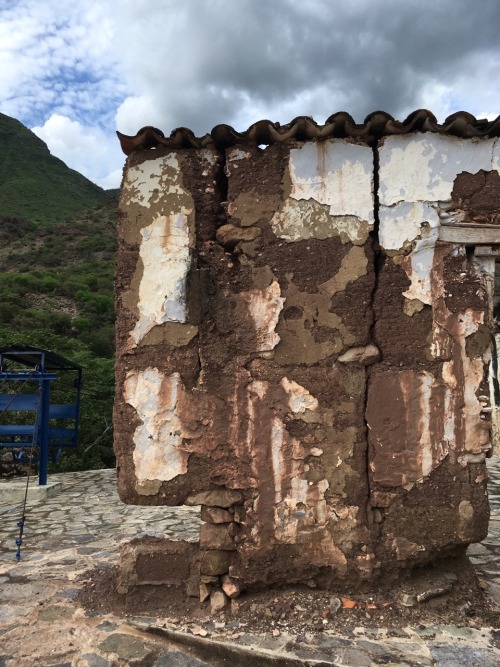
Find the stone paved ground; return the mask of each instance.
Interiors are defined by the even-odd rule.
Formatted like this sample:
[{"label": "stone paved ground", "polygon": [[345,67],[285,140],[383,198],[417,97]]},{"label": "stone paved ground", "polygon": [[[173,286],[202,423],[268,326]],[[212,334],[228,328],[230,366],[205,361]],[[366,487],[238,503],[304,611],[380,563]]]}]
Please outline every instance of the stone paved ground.
[{"label": "stone paved ground", "polygon": [[[196,541],[198,534],[199,520],[196,508],[142,508],[122,505],[115,490],[114,471],[103,471],[53,475],[49,481],[63,481],[63,491],[44,502],[29,508],[21,563],[15,561],[16,523],[20,516],[21,505],[0,504],[0,667],[116,667],[133,664],[143,667],[216,667],[224,665],[256,666],[337,665],[357,667],[434,665],[438,667],[498,667],[500,663],[500,629],[485,628],[429,627],[408,628],[398,631],[362,628],[341,633],[326,629],[321,635],[307,635],[300,649],[284,634],[275,638],[272,634],[250,635],[243,628],[229,641],[213,632],[206,637],[199,627],[183,633],[164,619],[124,618],[103,613],[86,613],[74,599],[80,586],[78,576],[99,564],[117,562],[119,542],[146,532]],[[471,558],[480,576],[487,582],[491,596],[500,604],[500,457],[490,460],[490,494],[492,509],[491,530],[485,542],[470,548]]]}]

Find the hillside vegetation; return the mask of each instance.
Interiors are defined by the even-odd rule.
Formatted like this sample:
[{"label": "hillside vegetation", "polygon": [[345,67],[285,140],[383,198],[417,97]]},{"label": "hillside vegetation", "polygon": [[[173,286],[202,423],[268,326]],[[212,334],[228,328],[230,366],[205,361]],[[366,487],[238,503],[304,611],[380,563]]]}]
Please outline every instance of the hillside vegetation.
[{"label": "hillside vegetation", "polygon": [[[113,465],[111,416],[114,386],[114,314],[113,287],[117,191],[104,191],[51,155],[44,143],[15,119],[0,114],[0,345],[23,344],[38,346],[58,353],[84,367],[79,448],[65,451],[57,469],[68,470],[95,468]],[[65,389],[54,384],[54,390],[64,393]]]},{"label": "hillside vegetation", "polygon": [[62,220],[85,209],[104,203],[110,197],[106,192],[77,172],[69,168],[60,160],[51,155],[45,143],[18,121],[0,113],[0,216],[20,218],[38,225],[51,224]]}]

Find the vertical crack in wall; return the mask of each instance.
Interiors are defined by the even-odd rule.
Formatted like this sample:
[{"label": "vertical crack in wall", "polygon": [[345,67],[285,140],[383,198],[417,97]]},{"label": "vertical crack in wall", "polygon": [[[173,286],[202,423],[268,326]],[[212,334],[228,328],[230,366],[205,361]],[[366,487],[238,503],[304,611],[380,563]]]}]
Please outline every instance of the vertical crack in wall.
[{"label": "vertical crack in wall", "polygon": [[[379,288],[379,276],[385,261],[385,253],[382,251],[379,240],[380,216],[380,199],[379,195],[380,181],[379,162],[378,141],[372,146],[373,154],[373,192],[374,214],[374,225],[371,233],[373,253],[374,282],[371,294],[371,301],[372,321],[370,329],[370,343],[376,346],[380,350],[377,339],[376,330],[376,317],[375,304],[376,298]],[[370,462],[369,425],[366,417],[368,402],[371,379],[371,374],[370,367],[366,367],[366,375],[364,405],[364,413],[366,440],[366,446],[365,453],[368,496],[367,503],[367,517],[369,524],[371,520],[369,513],[370,507],[370,493],[371,489],[370,478]]]}]

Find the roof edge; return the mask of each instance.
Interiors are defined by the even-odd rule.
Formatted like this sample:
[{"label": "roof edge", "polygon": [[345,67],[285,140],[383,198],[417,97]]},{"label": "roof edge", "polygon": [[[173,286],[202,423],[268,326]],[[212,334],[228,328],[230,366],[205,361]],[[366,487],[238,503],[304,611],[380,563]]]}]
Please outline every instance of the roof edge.
[{"label": "roof edge", "polygon": [[134,137],[117,132],[122,150],[127,156],[136,151],[155,148],[162,145],[173,149],[214,147],[222,150],[229,147],[239,145],[267,145],[292,141],[305,141],[315,139],[342,138],[357,138],[369,145],[386,136],[423,132],[440,133],[464,138],[481,137],[500,137],[500,115],[495,120],[477,119],[468,112],[460,111],[448,116],[442,125],[438,123],[433,113],[425,109],[414,110],[404,121],[395,120],[388,112],[374,111],[366,117],[364,123],[357,124],[348,112],[338,112],[330,116],[323,125],[318,125],[312,117],[300,116],[285,125],[267,120],[260,120],[241,133],[229,125],[221,124],[214,127],[211,132],[197,138],[192,130],[183,127],[174,129],[168,138],[160,129],[150,126],[142,127]]}]

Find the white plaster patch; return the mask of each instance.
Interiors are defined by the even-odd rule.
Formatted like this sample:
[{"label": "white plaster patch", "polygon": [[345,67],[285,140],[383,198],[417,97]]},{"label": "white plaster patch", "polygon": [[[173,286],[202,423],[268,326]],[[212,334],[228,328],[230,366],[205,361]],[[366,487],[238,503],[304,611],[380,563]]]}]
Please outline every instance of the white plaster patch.
[{"label": "white plaster patch", "polygon": [[419,237],[422,233],[423,223],[427,223],[427,227],[436,228],[439,224],[439,218],[437,213],[432,204],[428,202],[406,202],[399,202],[392,207],[384,209],[380,218],[379,240],[382,246],[385,250],[398,250]]},{"label": "white plaster patch", "polygon": [[187,279],[191,262],[192,233],[190,229],[189,219],[184,211],[167,216],[159,216],[148,226],[141,230],[142,240],[139,251],[143,266],[143,273],[138,292],[138,302],[139,318],[130,336],[137,345],[153,327],[166,322],[187,323]]},{"label": "white plaster patch", "polygon": [[385,138],[379,149],[380,179],[380,205],[391,206],[401,201],[414,202],[428,202],[449,201],[456,176],[462,172],[476,173],[481,170],[500,170],[500,148],[497,139],[466,139],[432,133],[425,133],[401,136],[393,135]]},{"label": "white plaster patch", "polygon": [[[439,232],[437,227],[432,227],[425,230],[422,238],[417,241],[413,250],[410,254],[408,259],[403,265],[406,270],[411,282],[410,287],[402,294],[409,299],[417,299],[426,304],[431,305],[433,298],[433,286],[431,280],[431,273],[433,268],[435,244],[438,239]],[[410,269],[408,272],[408,260]]]},{"label": "white plaster patch", "polygon": [[[450,388],[450,392],[456,392],[459,381],[463,391],[463,398],[458,406],[453,405],[453,393],[450,399],[452,413],[457,412],[463,416],[458,421],[466,426],[463,441],[465,451],[474,454],[479,454],[490,449],[489,423],[481,420],[482,405],[477,395],[484,377],[484,363],[481,357],[471,358],[467,355],[466,346],[466,338],[477,331],[484,320],[484,313],[468,309],[464,312],[456,315],[449,314],[450,321],[448,325],[454,324],[454,336],[459,347],[460,357],[443,363],[442,372],[443,379]],[[456,436],[451,443],[452,447],[456,449]],[[435,329],[434,334],[439,337],[440,331]],[[457,420],[453,419],[453,426],[457,428]]]},{"label": "white plaster patch", "polygon": [[124,400],[135,409],[141,423],[135,430],[133,438],[134,446],[133,457],[137,482],[142,483],[155,480],[167,481],[187,472],[189,452],[182,448],[183,438],[183,425],[177,413],[177,402],[184,389],[178,372],[168,376],[151,367],[141,371],[130,371],[127,375],[124,386]]},{"label": "white plaster patch", "polygon": [[373,156],[370,148],[353,144],[340,139],[321,142],[311,142],[290,151],[289,170],[292,191],[281,209],[274,214],[271,224],[276,235],[290,242],[311,238],[326,239],[337,235],[356,244],[363,244],[374,223],[373,178]]},{"label": "white plaster patch", "polygon": [[[149,208],[170,194],[189,194],[180,186],[179,173],[180,167],[175,152],[164,157],[146,161],[127,169],[122,190],[122,196],[128,204],[133,203]],[[169,169],[174,171],[175,176],[169,178],[167,174]]]},{"label": "white plaster patch", "polygon": [[337,139],[320,142],[307,142],[301,147],[290,151],[289,169],[292,186],[290,197],[296,200],[305,200],[312,199],[321,204],[329,206],[331,216],[355,216],[367,221],[374,222],[372,186],[373,170],[373,155],[370,148]]},{"label": "white plaster patch", "polygon": [[246,303],[250,315],[254,322],[256,333],[256,351],[261,352],[272,351],[280,341],[280,337],[275,331],[285,300],[281,295],[280,287],[278,281],[273,281],[266,289],[253,289],[247,292],[242,292],[241,296]]},{"label": "white plaster patch", "polygon": [[346,240],[361,246],[366,240],[372,228],[372,224],[363,219],[353,216],[330,216],[324,211],[319,211],[312,200],[296,202],[288,198],[281,209],[274,214],[271,223],[274,232],[278,237],[290,242],[294,242],[313,238],[321,240],[338,236],[345,242]]}]

